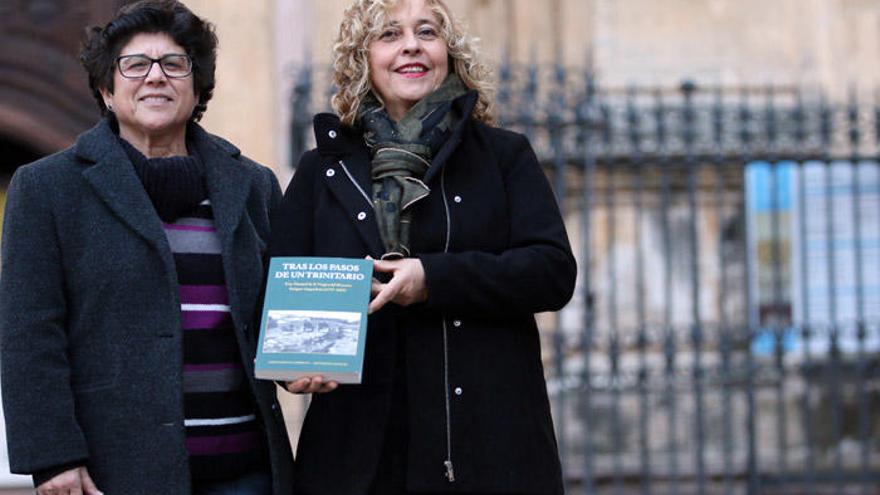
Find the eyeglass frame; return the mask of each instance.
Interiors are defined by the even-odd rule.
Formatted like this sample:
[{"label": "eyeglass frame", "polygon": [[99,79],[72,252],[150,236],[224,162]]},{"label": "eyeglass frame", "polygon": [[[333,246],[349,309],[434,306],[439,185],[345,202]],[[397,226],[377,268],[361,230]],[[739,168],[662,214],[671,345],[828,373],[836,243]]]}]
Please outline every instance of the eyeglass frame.
[{"label": "eyeglass frame", "polygon": [[[152,58],[144,54],[135,54],[123,55],[116,58],[115,63],[117,69],[122,76],[128,79],[145,79],[150,73],[154,64],[158,64],[163,74],[167,77],[173,79],[181,79],[192,75],[195,67],[195,63],[192,58],[187,54],[168,53],[158,58]],[[146,72],[141,76],[129,76],[124,73],[120,64],[121,60],[135,57],[139,57],[150,61],[150,65]],[[183,75],[172,76],[167,73],[161,61],[170,56],[179,57],[183,57],[189,61],[189,71]]]}]

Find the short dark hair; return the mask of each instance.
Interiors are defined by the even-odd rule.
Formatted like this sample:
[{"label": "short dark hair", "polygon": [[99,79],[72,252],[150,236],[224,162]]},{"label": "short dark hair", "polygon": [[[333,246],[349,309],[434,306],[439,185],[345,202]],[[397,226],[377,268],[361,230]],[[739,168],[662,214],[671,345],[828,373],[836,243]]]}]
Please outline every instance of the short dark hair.
[{"label": "short dark hair", "polygon": [[103,116],[108,112],[99,90],[106,89],[112,92],[116,59],[124,46],[135,35],[141,33],[165,33],[183,48],[193,61],[193,90],[199,97],[190,119],[197,122],[206,109],[215,87],[216,54],[218,41],[212,24],[200,18],[177,0],[140,0],[121,8],[113,20],[103,27],[93,27],[88,29],[88,38],[80,55],[80,61],[88,73],[89,85]]}]

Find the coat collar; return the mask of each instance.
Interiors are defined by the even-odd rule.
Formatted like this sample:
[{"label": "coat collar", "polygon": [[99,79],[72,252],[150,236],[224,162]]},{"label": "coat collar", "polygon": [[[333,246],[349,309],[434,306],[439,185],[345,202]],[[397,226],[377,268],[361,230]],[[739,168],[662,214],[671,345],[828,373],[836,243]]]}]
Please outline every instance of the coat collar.
[{"label": "coat collar", "polygon": [[[363,197],[372,191],[371,170],[371,157],[360,129],[342,124],[336,115],[325,113],[314,116],[314,127],[318,154],[323,157],[321,172],[329,188],[348,212],[352,222],[367,246],[371,255],[376,258],[380,257],[384,251],[370,198]],[[461,142],[463,134],[471,121],[470,117],[459,119],[450,137],[437,153],[424,179],[430,188],[449,158]],[[454,100],[451,111],[468,116],[472,114],[478,96],[475,90],[468,93]],[[343,176],[334,169],[339,167],[351,180],[339,180]]]},{"label": "coat collar", "polygon": [[[145,239],[159,252],[171,259],[161,221],[155,213],[150,200],[119,142],[107,119],[103,119],[93,128],[79,136],[74,147],[76,154],[87,166],[82,173],[96,193],[120,219]],[[225,249],[231,245],[233,233],[243,213],[252,177],[239,162],[240,151],[230,143],[208,133],[197,124],[189,123],[188,140],[194,145],[206,168],[206,183],[214,212],[215,224]]]},{"label": "coat collar", "polygon": [[[326,156],[342,158],[366,150],[362,131],[355,127],[343,125],[336,114],[322,113],[315,116],[313,121],[318,153]],[[467,117],[459,119],[446,143],[440,148],[424,178],[424,182],[429,185],[438,175],[460,143],[465,130],[470,123],[470,118],[478,99],[478,94],[475,90],[471,90],[454,100],[451,111]],[[357,181],[364,187],[369,185],[369,169],[366,173],[366,182]]]}]

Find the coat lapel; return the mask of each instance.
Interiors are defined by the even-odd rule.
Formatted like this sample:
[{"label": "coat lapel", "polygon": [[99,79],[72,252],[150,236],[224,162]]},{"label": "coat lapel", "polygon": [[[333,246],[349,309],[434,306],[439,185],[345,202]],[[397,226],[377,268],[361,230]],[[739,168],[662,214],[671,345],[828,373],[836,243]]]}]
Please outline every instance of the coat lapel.
[{"label": "coat lapel", "polygon": [[314,127],[317,145],[323,163],[319,172],[336,199],[342,204],[350,221],[366,245],[370,255],[378,260],[385,251],[378,228],[371,200],[372,189],[371,172],[371,159],[363,143],[362,135],[356,130],[342,125],[337,116],[330,114],[317,114],[314,120]]},{"label": "coat lapel", "polygon": [[79,137],[75,147],[77,156],[93,164],[85,169],[82,174],[95,192],[117,217],[147,241],[160,255],[168,267],[173,267],[173,260],[160,219],[157,215],[148,196],[121,146],[106,119]]},{"label": "coat lapel", "polygon": [[[234,234],[244,212],[251,186],[252,174],[248,174],[237,158],[240,153],[238,149],[229,143],[215,139],[198,126],[191,124],[193,128],[192,136],[201,159],[205,165],[206,173],[206,183],[214,214],[214,222],[224,249],[224,255],[230,254]],[[230,251],[226,252],[227,247]]]},{"label": "coat lapel", "polygon": [[242,321],[240,294],[233,288],[240,287],[236,268],[238,264],[235,249],[235,234],[246,208],[247,199],[250,193],[253,174],[249,174],[237,158],[240,154],[239,149],[227,142],[212,136],[197,125],[191,124],[191,136],[200,158],[205,165],[206,175],[206,183],[212,207],[215,227],[221,244],[225,280],[228,288],[229,302],[237,329],[241,329],[246,322]]},{"label": "coat lapel", "polygon": [[342,160],[327,165],[323,177],[328,187],[347,212],[350,221],[359,234],[366,245],[371,256],[379,260],[384,252],[384,247],[380,235],[373,206],[369,199],[372,189],[370,174],[370,162],[367,157],[355,155],[346,160]]}]

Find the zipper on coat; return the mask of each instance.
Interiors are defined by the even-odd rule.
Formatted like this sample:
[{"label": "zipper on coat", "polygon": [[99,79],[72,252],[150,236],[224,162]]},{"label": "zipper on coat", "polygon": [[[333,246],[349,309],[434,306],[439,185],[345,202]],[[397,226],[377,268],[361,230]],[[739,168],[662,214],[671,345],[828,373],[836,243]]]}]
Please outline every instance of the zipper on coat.
[{"label": "zipper on coat", "polygon": [[348,178],[353,184],[371,207],[374,206],[370,198],[362,188],[353,177],[347,168],[342,160],[337,161],[341,167]]},{"label": "zipper on coat", "polygon": [[[451,428],[451,412],[449,374],[449,363],[448,332],[445,314],[441,314],[443,335],[444,381],[445,408],[446,420],[446,429],[447,457],[443,464],[445,469],[448,482],[452,483],[455,481],[454,468],[452,460]],[[446,220],[446,236],[444,249],[444,253],[448,252],[451,234],[451,220],[450,213],[445,186],[445,167],[441,173],[441,193],[445,210]]]},{"label": "zipper on coat", "polygon": [[[443,338],[444,348],[444,385],[445,403],[447,456],[443,463],[447,480],[451,483],[455,481],[454,467],[452,460],[451,431],[451,403],[449,389],[448,329],[445,315],[441,315],[442,319]],[[449,207],[445,187],[445,167],[441,174],[441,194],[443,198],[446,220],[446,235],[444,249],[444,253],[448,252],[451,234],[450,215]],[[349,171],[341,159],[337,162],[341,167],[348,178],[357,189],[370,206],[372,207],[372,202],[367,194],[354,178]]]}]

